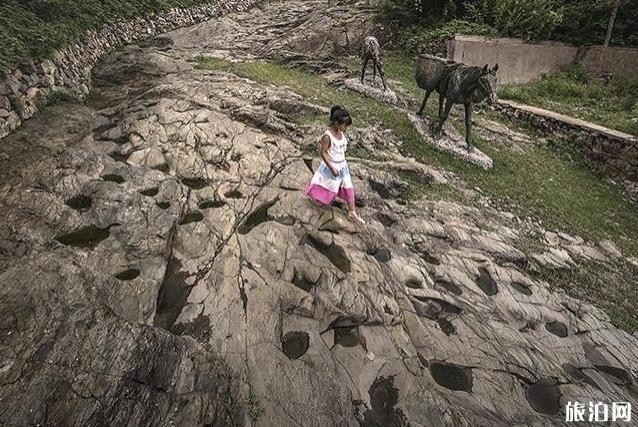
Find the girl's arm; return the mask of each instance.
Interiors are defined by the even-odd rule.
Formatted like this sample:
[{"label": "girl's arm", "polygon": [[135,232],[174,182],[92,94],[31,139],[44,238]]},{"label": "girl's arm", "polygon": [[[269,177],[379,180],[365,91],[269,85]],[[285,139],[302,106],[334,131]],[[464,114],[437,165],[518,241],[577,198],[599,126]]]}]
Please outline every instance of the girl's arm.
[{"label": "girl's arm", "polygon": [[328,150],[330,146],[330,138],[326,135],[324,135],[320,141],[321,145],[321,156],[323,160],[334,176],[338,176],[338,172],[336,170],[331,164],[328,157]]}]

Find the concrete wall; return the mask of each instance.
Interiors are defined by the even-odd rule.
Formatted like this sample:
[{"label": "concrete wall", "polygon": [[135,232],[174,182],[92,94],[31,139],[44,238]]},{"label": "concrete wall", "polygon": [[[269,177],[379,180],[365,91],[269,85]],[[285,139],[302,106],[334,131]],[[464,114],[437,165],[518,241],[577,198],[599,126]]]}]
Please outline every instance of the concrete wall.
[{"label": "concrete wall", "polygon": [[615,75],[619,75],[634,76],[638,75],[638,48],[623,48],[619,47],[609,48],[605,48],[601,46],[594,46],[592,47],[582,48],[578,55],[578,61],[586,69],[595,73],[611,73]]},{"label": "concrete wall", "polygon": [[506,84],[517,84],[526,83],[538,78],[541,74],[565,70],[576,60],[578,51],[576,47],[560,43],[550,42],[539,44],[527,44],[520,40],[515,39],[457,36],[448,43],[448,58],[465,64],[478,66],[499,64],[499,83]]},{"label": "concrete wall", "polygon": [[457,36],[448,42],[448,58],[465,64],[478,66],[499,64],[499,82],[503,84],[519,84],[531,82],[546,73],[563,71],[573,64],[578,63],[582,64],[586,69],[595,73],[609,73],[620,75],[635,74],[638,67],[638,49],[627,48],[579,47],[557,42],[545,42],[538,44],[530,44],[518,39],[476,37],[472,36]]}]

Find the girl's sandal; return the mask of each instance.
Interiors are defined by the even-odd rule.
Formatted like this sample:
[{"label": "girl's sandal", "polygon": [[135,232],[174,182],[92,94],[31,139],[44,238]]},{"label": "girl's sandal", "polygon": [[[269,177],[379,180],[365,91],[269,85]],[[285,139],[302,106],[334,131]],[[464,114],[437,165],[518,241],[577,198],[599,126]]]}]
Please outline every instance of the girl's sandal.
[{"label": "girl's sandal", "polygon": [[347,216],[350,220],[356,221],[362,224],[366,224],[365,220],[359,216],[356,212],[349,212]]}]

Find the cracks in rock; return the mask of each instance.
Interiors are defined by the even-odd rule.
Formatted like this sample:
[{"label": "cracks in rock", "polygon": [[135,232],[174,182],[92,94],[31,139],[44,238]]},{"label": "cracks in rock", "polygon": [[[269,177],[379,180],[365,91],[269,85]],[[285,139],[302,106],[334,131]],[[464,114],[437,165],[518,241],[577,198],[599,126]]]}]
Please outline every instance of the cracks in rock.
[{"label": "cracks in rock", "polygon": [[[175,237],[178,231],[179,225],[182,221],[185,214],[185,211],[191,192],[189,188],[181,205],[179,214],[174,221],[169,231],[167,239],[167,253],[165,256],[167,263],[163,279],[158,292],[155,308],[154,324],[168,330],[172,327],[175,320],[179,315],[188,295],[189,289],[192,287],[187,287],[185,281],[186,277],[186,273],[181,273],[181,263],[173,255]],[[179,302],[181,302],[180,307],[171,307]]]}]

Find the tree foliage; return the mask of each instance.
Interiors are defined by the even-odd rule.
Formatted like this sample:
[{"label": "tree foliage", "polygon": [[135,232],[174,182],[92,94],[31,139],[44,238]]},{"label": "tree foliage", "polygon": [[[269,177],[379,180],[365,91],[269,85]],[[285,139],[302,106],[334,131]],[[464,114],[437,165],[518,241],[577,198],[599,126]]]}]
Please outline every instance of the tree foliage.
[{"label": "tree foliage", "polygon": [[[547,39],[563,41],[579,44],[602,44],[605,38],[606,31],[614,0],[385,0],[382,4],[383,14],[403,29],[415,26],[428,29],[447,21],[458,20],[494,29],[500,36],[519,37],[528,40],[542,40]],[[617,16],[611,41],[611,45],[638,45],[638,0],[622,0]]]}]

